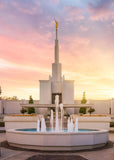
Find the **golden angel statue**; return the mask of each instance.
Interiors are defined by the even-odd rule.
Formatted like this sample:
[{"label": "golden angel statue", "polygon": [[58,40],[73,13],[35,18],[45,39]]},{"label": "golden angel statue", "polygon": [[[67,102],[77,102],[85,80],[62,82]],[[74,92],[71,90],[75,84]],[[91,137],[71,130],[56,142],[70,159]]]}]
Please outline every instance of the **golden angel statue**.
[{"label": "golden angel statue", "polygon": [[55,19],[56,26],[56,30],[58,27],[58,23]]}]

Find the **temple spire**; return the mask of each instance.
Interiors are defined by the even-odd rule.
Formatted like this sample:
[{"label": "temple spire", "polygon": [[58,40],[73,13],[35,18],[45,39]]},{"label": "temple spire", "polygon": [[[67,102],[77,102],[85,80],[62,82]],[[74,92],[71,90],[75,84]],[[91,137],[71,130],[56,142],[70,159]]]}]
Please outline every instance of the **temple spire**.
[{"label": "temple spire", "polygon": [[56,27],[56,41],[58,38],[58,23],[55,19]]},{"label": "temple spire", "polygon": [[56,33],[55,46],[55,63],[59,63],[59,50],[58,37],[58,23],[55,19],[56,29]]}]

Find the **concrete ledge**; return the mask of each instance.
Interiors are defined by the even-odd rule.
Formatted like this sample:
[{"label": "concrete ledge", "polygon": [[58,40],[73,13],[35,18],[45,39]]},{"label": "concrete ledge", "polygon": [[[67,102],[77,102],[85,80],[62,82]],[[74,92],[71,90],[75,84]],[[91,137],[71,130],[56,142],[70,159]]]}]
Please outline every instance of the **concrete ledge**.
[{"label": "concrete ledge", "polygon": [[39,132],[31,132],[21,131],[17,131],[13,129],[11,129],[6,131],[7,140],[10,145],[18,147],[30,149],[47,150],[77,150],[90,149],[100,147],[105,145],[108,141],[108,131],[104,130],[97,131],[79,132],[71,132],[73,133],[67,132],[47,132],[43,133]]},{"label": "concrete ledge", "polygon": [[75,119],[78,118],[79,126],[80,129],[84,128],[87,129],[104,129],[109,130],[110,129],[110,125],[111,119],[109,116],[96,116],[98,115],[92,116],[80,116],[73,114],[75,115],[71,115],[71,117],[75,123]]},{"label": "concrete ledge", "polygon": [[68,147],[64,146],[58,146],[60,147],[56,146],[57,147],[53,146],[49,147],[50,146],[35,146],[31,145],[27,146],[29,145],[24,145],[12,143],[9,143],[10,146],[21,148],[26,149],[38,150],[45,151],[72,151],[85,150],[89,150],[102,147],[106,145],[106,143],[94,145],[90,145],[80,146],[71,146],[73,147],[66,146]]}]

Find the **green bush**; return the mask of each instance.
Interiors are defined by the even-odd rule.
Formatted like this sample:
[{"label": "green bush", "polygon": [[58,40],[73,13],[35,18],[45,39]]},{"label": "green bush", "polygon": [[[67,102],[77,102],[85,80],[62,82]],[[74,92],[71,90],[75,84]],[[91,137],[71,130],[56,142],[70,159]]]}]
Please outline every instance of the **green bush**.
[{"label": "green bush", "polygon": [[23,108],[19,111],[23,114],[27,112],[27,110]]},{"label": "green bush", "polygon": [[69,117],[71,116],[68,114],[64,114],[64,116]]},{"label": "green bush", "polygon": [[91,113],[95,112],[95,109],[90,107],[90,110],[89,108],[88,113],[90,113],[91,116]]},{"label": "green bush", "polygon": [[86,107],[81,107],[79,111],[79,113],[86,114]]},{"label": "green bush", "polygon": [[29,107],[28,110],[28,114],[36,113],[35,112],[35,108],[33,107]]},{"label": "green bush", "polygon": [[114,127],[114,122],[110,122],[110,127]]},{"label": "green bush", "polygon": [[0,122],[0,127],[4,127],[5,125],[5,123],[4,122]]}]

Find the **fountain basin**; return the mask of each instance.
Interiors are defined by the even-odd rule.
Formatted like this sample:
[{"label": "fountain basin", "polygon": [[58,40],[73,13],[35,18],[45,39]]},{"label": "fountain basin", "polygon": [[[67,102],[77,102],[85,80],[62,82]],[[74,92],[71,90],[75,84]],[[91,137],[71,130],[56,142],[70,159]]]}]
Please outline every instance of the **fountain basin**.
[{"label": "fountain basin", "polygon": [[92,131],[88,130],[81,132],[49,132],[45,132],[25,131],[14,129],[10,129],[6,131],[7,139],[8,143],[12,146],[23,148],[31,149],[44,150],[49,150],[54,151],[58,150],[59,151],[72,150],[76,150],[91,149],[101,147],[105,145],[108,141],[108,131],[106,130],[94,130]]}]

